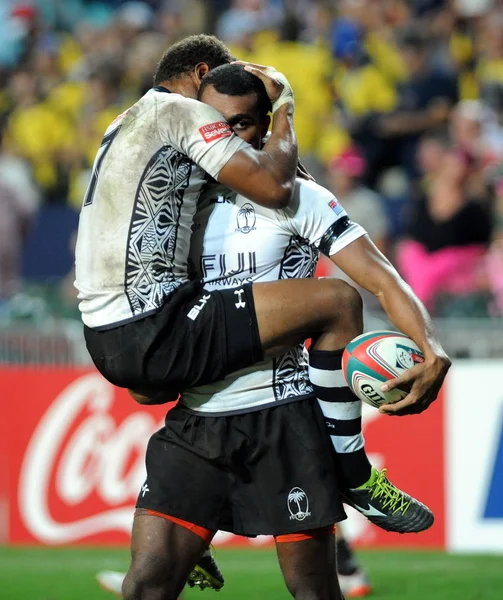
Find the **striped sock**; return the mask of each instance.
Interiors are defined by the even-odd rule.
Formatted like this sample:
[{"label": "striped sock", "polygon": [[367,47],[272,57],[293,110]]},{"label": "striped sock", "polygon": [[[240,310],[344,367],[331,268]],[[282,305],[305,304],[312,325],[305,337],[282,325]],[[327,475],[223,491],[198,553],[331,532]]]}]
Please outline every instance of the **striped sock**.
[{"label": "striped sock", "polygon": [[325,419],[326,426],[337,454],[337,458],[345,484],[350,488],[356,488],[367,482],[371,475],[371,465],[366,455],[362,430],[362,403],[352,392],[347,385],[342,372],[342,358],[343,350],[329,351],[311,350],[309,357],[309,377]]}]

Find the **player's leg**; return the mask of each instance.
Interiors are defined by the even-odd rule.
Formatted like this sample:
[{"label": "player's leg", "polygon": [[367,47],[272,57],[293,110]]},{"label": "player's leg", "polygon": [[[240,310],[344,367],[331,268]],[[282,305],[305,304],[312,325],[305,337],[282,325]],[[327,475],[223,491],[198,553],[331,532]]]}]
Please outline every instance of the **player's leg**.
[{"label": "player's leg", "polygon": [[262,350],[266,357],[285,352],[294,345],[307,339],[316,337],[321,349],[345,346],[362,328],[362,300],[356,289],[342,280],[329,278],[314,279],[293,279],[253,284],[252,288],[256,317]]},{"label": "player's leg", "polygon": [[[208,546],[199,559],[193,570],[191,572],[187,581],[188,587],[198,587],[202,590],[208,588],[218,590],[222,588],[224,583],[224,579],[220,570],[213,557],[210,546]],[[105,570],[101,571],[96,574],[96,579],[102,589],[111,593],[122,599],[122,586],[127,572]],[[178,600],[181,600],[181,595]]]},{"label": "player's leg", "polygon": [[[346,282],[335,279],[314,279],[281,281],[275,288],[273,284],[258,284],[253,287],[255,306],[261,341],[265,353],[275,352],[284,335],[288,341],[287,329],[291,329],[291,323],[297,323],[302,334],[313,338],[309,361],[309,374],[327,424],[327,428],[338,456],[342,480],[346,487],[355,488],[369,481],[372,473],[370,463],[365,453],[361,419],[362,403],[349,389],[342,374],[342,354],[346,345],[363,331],[363,318],[362,303],[359,293]],[[291,305],[285,309],[283,305],[289,300]]]},{"label": "player's leg", "polygon": [[346,598],[360,598],[368,596],[372,591],[372,587],[368,576],[352,549],[349,543],[344,536],[344,524],[340,523],[337,526],[337,538],[336,543],[337,553],[337,571],[341,590]]},{"label": "player's leg", "polygon": [[279,564],[287,587],[293,597],[297,600],[343,600],[338,581],[336,566],[335,536],[333,532],[333,526],[300,534],[293,534],[275,537]]},{"label": "player's leg", "polygon": [[134,519],[131,546],[131,564],[122,587],[122,595],[125,600],[177,600],[194,566],[208,546],[209,540],[197,533],[168,519],[153,515],[144,509],[137,509]]},{"label": "player's leg", "polygon": [[271,355],[284,350],[301,336],[313,338],[309,359],[309,376],[325,419],[326,427],[336,451],[336,458],[342,481],[347,490],[344,494],[346,501],[369,518],[375,524],[389,531],[416,532],[429,528],[433,523],[433,514],[429,509],[397,488],[387,479],[385,469],[381,473],[371,466],[365,451],[362,430],[362,403],[347,386],[342,371],[342,356],[345,346],[363,331],[362,303],[358,292],[350,285],[340,280],[325,278],[321,279],[291,280],[253,285],[256,316],[261,343],[265,355]]}]

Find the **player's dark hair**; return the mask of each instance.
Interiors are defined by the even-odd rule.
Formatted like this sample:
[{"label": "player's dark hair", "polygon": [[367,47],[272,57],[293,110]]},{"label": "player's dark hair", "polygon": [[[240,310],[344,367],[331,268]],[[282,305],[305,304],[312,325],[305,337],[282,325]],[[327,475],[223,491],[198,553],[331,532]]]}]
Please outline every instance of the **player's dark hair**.
[{"label": "player's dark hair", "polygon": [[226,64],[211,70],[202,80],[199,92],[199,98],[201,98],[203,92],[206,87],[210,85],[214,87],[217,92],[231,96],[242,96],[254,93],[257,97],[258,101],[258,108],[261,118],[265,118],[272,109],[271,103],[268,96],[263,82],[257,77],[244,69],[243,65]]},{"label": "player's dark hair", "polygon": [[158,85],[164,81],[169,81],[191,71],[200,63],[206,63],[210,69],[229,63],[234,59],[229,50],[220,40],[213,36],[202,34],[188,37],[174,44],[165,52],[158,65],[154,75],[154,85]]}]

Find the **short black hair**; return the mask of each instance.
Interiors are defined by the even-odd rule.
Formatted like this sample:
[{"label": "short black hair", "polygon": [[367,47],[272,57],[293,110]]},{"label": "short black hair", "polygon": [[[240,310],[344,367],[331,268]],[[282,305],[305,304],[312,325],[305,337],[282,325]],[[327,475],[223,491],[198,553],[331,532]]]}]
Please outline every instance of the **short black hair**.
[{"label": "short black hair", "polygon": [[263,82],[257,77],[244,69],[243,65],[230,64],[226,64],[211,70],[202,80],[199,92],[199,100],[205,88],[210,85],[214,87],[217,92],[231,96],[245,96],[253,93],[257,95],[259,113],[261,117],[265,118],[272,109],[271,102],[268,96]]},{"label": "short black hair", "polygon": [[234,59],[228,48],[217,37],[204,34],[190,36],[174,44],[165,52],[156,69],[154,76],[154,85],[158,85],[165,81],[169,81],[193,70],[197,64],[203,62],[207,64],[210,69],[229,63]]}]

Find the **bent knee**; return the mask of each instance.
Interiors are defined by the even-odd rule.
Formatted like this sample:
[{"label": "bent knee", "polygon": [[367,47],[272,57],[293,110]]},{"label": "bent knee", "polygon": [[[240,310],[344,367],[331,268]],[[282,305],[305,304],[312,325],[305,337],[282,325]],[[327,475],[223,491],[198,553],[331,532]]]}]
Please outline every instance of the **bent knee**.
[{"label": "bent knee", "polygon": [[331,287],[338,309],[344,310],[344,311],[349,313],[353,316],[361,315],[363,310],[363,302],[360,294],[356,288],[345,281],[338,279],[330,279]]}]

